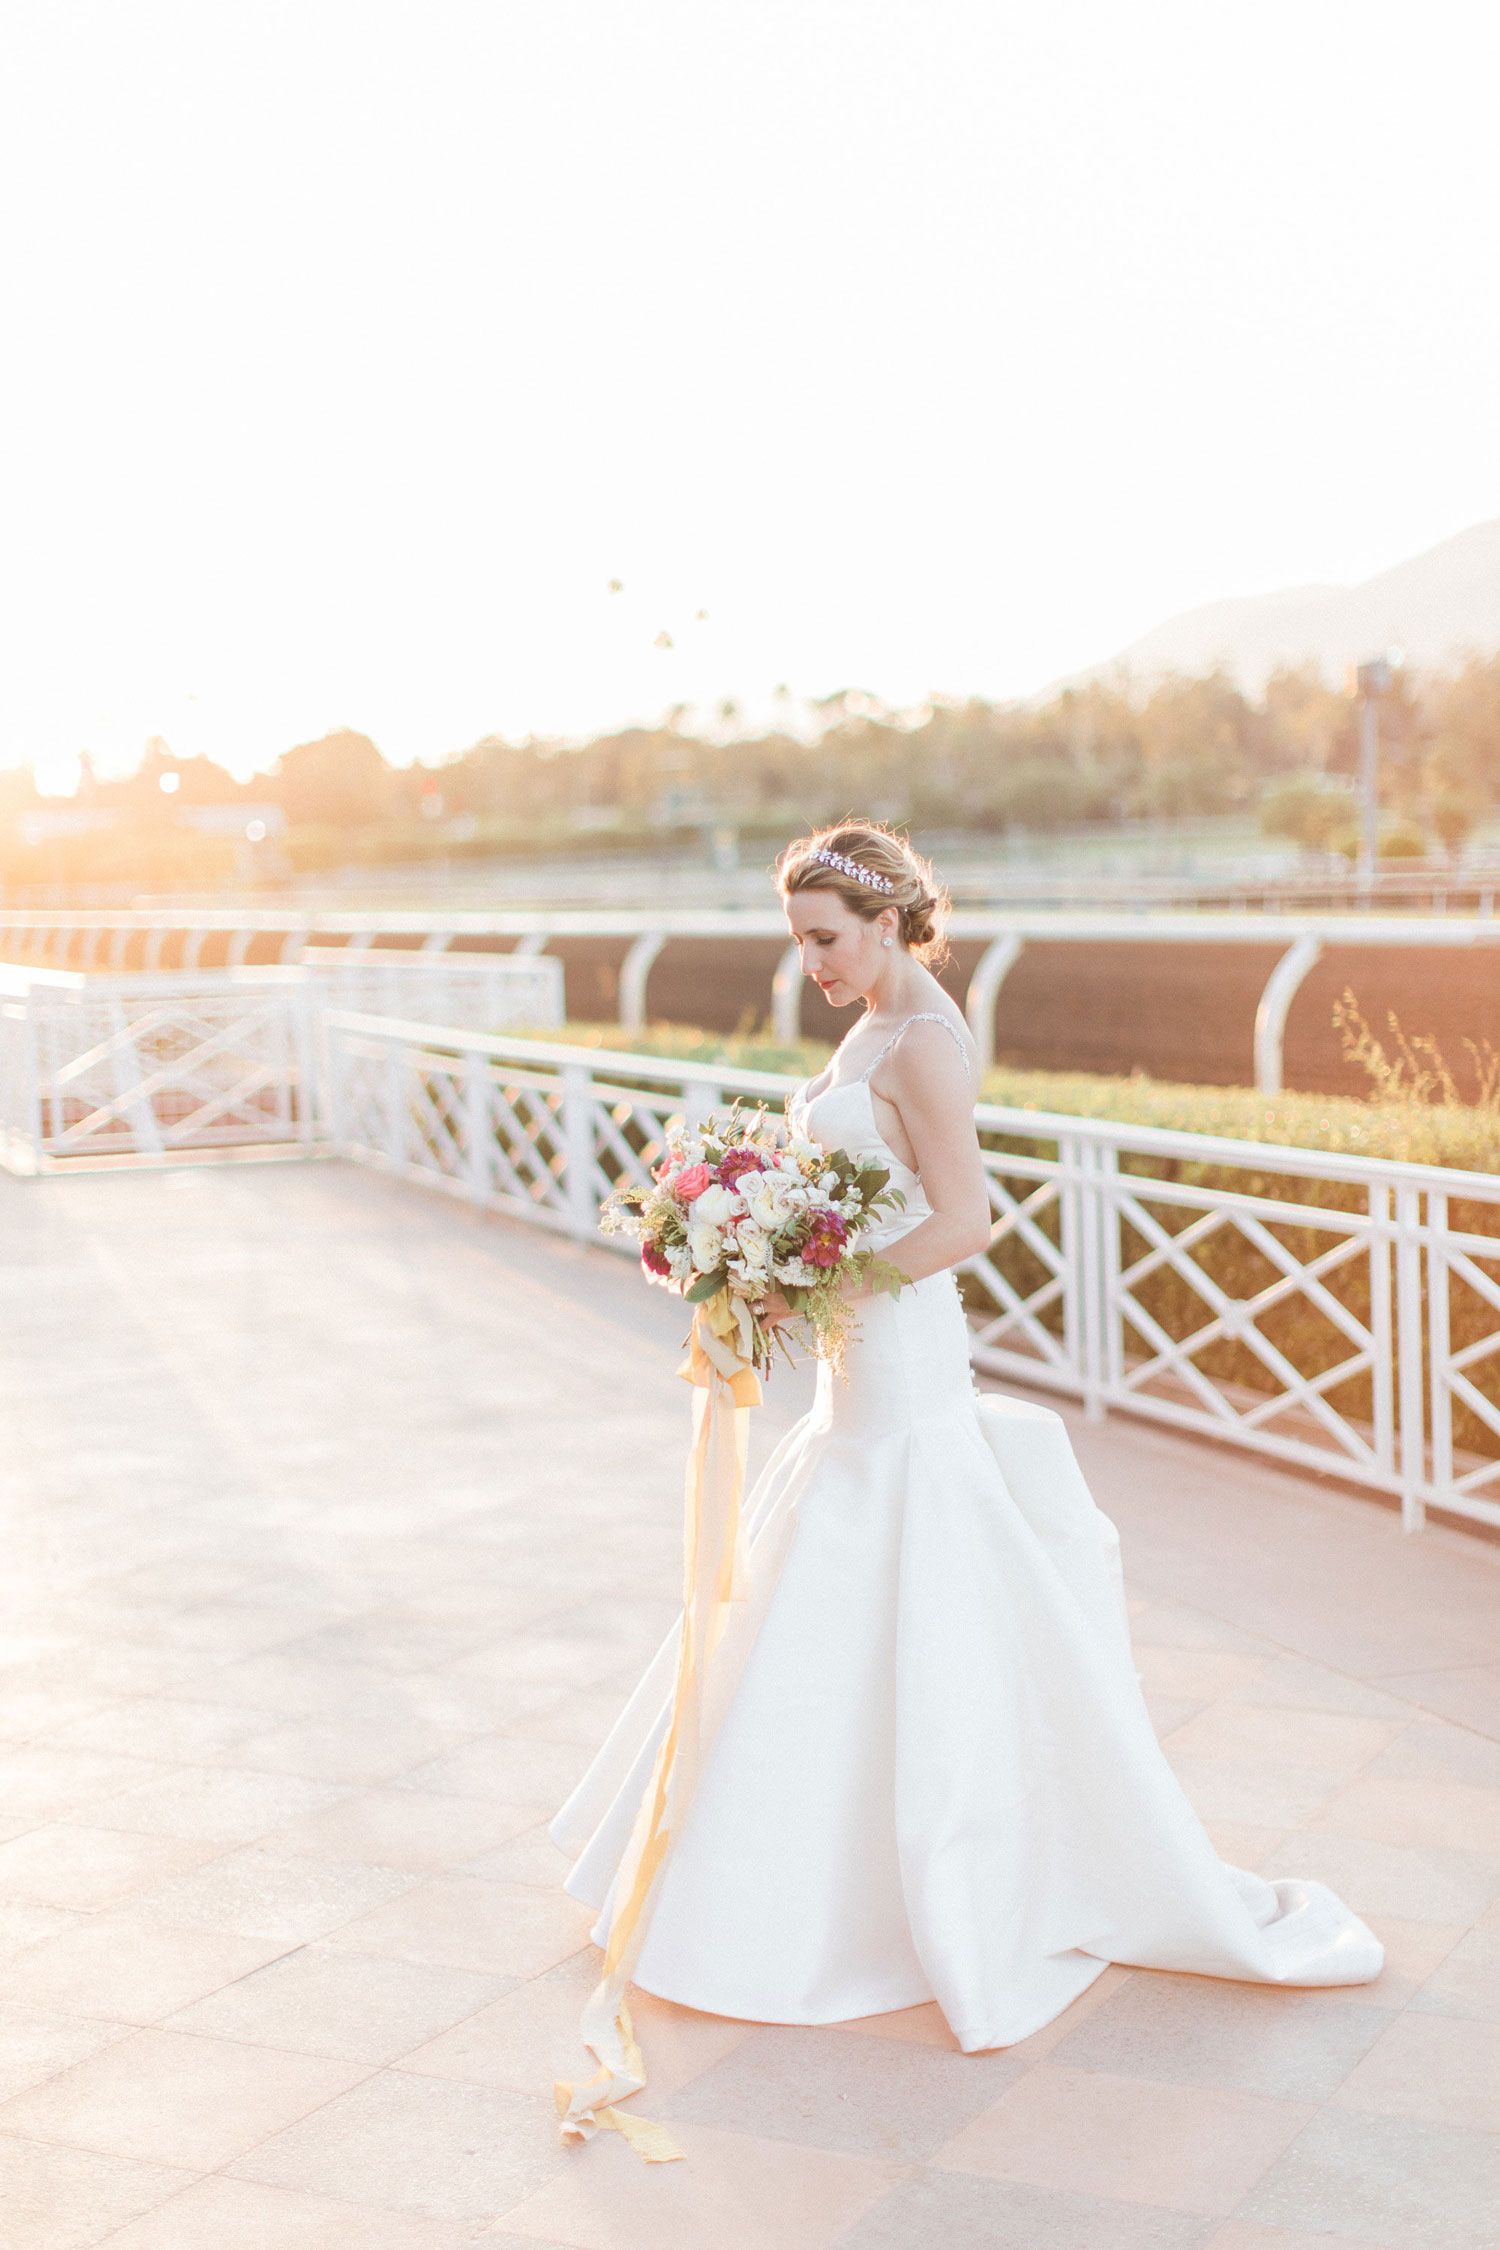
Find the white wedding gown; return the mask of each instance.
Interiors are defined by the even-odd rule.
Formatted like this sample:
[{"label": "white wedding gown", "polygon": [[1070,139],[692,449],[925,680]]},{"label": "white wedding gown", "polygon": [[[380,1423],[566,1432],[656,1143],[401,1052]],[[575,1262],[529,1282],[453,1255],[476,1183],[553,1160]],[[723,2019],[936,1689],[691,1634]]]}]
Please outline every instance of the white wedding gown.
[{"label": "white wedding gown", "polygon": [[[1384,1950],[1366,1925],[1317,1881],[1265,1879],[1221,1862],[1157,1742],[1132,1660],[1115,1528],[1092,1500],[1059,1414],[1044,1405],[976,1390],[956,1277],[947,1270],[861,1303],[844,1385],[820,1364],[813,1407],[780,1439],[745,1498],[753,1641],[658,1887],[632,1981],[643,1990],[702,2011],[775,2024],[834,2023],[935,2000],[963,2051],[1008,2046],[1046,2025],[1113,1962],[1284,1985],[1354,1985],[1379,1975]],[[573,1862],[562,1887],[598,1911],[592,1941],[608,1942],[613,1881],[669,1715],[681,1619],[667,1635],[548,1833]],[[931,1211],[919,1181],[878,1135],[867,1074],[806,1101],[804,1085],[787,1104],[794,1130],[888,1164],[908,1201],[861,1241],[889,1246]]]}]

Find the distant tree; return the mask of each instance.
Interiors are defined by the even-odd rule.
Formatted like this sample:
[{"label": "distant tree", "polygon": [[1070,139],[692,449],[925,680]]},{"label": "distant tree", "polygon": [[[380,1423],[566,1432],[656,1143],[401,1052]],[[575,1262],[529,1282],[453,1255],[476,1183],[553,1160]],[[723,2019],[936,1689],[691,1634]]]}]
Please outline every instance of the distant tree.
[{"label": "distant tree", "polygon": [[1071,824],[1087,817],[1094,796],[1089,775],[1060,755],[1025,756],[1004,765],[997,776],[996,805],[1008,825],[1046,829]]},{"label": "distant tree", "polygon": [[1149,695],[1140,716],[1143,810],[1156,816],[1219,812],[1245,800],[1249,790],[1258,730],[1257,715],[1227,674],[1218,669],[1202,677],[1174,676],[1160,683]]},{"label": "distant tree", "polygon": [[263,783],[240,783],[228,770],[205,755],[191,755],[176,761],[179,778],[178,803],[203,805],[230,803],[263,792]]},{"label": "distant tree", "polygon": [[[1419,825],[1403,816],[1387,822],[1379,831],[1376,844],[1377,857],[1382,860],[1419,860],[1427,858],[1427,837]],[[1362,841],[1361,829],[1357,823],[1342,831],[1334,840],[1332,848],[1353,864],[1359,857]]]},{"label": "distant tree", "polygon": [[1435,796],[1431,806],[1431,818],[1435,833],[1450,857],[1457,859],[1468,837],[1484,814],[1484,805],[1477,796],[1450,791]]},{"label": "distant tree", "polygon": [[1089,811],[1100,816],[1123,815],[1132,808],[1139,795],[1143,760],[1141,715],[1123,683],[1105,678],[1061,690],[1048,709],[1048,717],[1078,770],[1093,775],[1093,800]]},{"label": "distant tree", "polygon": [[1453,792],[1484,802],[1500,797],[1500,657],[1470,658],[1458,672],[1428,681],[1425,704],[1428,744],[1426,765],[1429,784],[1437,793]]},{"label": "distant tree", "polygon": [[[705,739],[694,732],[690,706],[674,703],[659,726],[625,728],[582,743],[487,736],[456,757],[392,777],[365,737],[335,736],[288,754],[282,765],[301,794],[326,806],[331,784],[346,798],[350,776],[328,746],[362,744],[363,762],[352,767],[356,805],[340,804],[344,824],[371,816],[370,804],[414,807],[421,789],[440,789],[445,809],[540,833],[566,827],[578,812],[616,811],[624,828],[649,824],[667,802],[683,817],[815,822],[862,809],[923,825],[998,830],[1007,825],[1209,814],[1253,805],[1269,782],[1266,817],[1309,849],[1338,841],[1332,831],[1355,826],[1347,784],[1358,748],[1353,701],[1306,666],[1282,668],[1253,701],[1222,671],[1140,685],[1117,668],[1038,703],[999,703],[932,692],[919,709],[892,710],[872,691],[849,685],[808,703],[782,685],[772,692],[782,709],[766,734],[738,737],[726,756],[723,735],[738,722],[727,702],[704,709]],[[1404,677],[1381,707],[1382,801],[1387,816],[1440,831],[1435,807],[1447,797],[1446,827],[1477,814],[1500,788],[1500,657],[1417,689]],[[815,752],[798,735],[809,720],[818,732]],[[1292,791],[1278,811],[1277,787]]]},{"label": "distant tree", "polygon": [[1293,842],[1306,851],[1327,851],[1341,848],[1341,838],[1358,829],[1358,803],[1352,790],[1332,783],[1317,772],[1292,777],[1267,791],[1260,804],[1260,827],[1265,834]]},{"label": "distant tree", "polygon": [[391,769],[374,743],[361,732],[345,728],[294,747],[279,757],[271,777],[272,791],[291,823],[357,828],[371,825],[389,814],[395,800]]},{"label": "distant tree", "polygon": [[148,737],[136,767],[127,774],[99,778],[91,768],[80,778],[79,801],[121,808],[130,821],[158,825],[176,822],[181,806],[231,803],[252,793],[223,767],[206,756],[179,757],[163,737]]},{"label": "distant tree", "polygon": [[1349,695],[1328,685],[1316,665],[1278,668],[1268,679],[1261,699],[1265,722],[1263,737],[1265,770],[1322,773],[1353,768],[1356,754],[1356,721]]},{"label": "distant tree", "polygon": [[1377,847],[1378,857],[1385,859],[1424,859],[1427,855],[1427,838],[1421,826],[1409,819],[1397,819],[1382,829],[1378,838]]}]

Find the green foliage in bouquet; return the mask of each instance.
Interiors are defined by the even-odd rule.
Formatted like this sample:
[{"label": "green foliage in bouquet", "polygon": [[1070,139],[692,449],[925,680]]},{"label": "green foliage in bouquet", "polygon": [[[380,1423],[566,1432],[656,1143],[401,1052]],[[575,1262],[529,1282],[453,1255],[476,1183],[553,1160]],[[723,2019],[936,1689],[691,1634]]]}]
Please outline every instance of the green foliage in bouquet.
[{"label": "green foliage in bouquet", "polygon": [[[600,1212],[601,1231],[629,1231],[642,1242],[642,1262],[654,1277],[677,1289],[689,1304],[703,1304],[723,1293],[746,1307],[753,1364],[768,1373],[775,1349],[793,1358],[783,1326],[800,1327],[803,1341],[843,1375],[847,1341],[859,1326],[845,1289],[845,1278],[852,1276],[873,1294],[896,1296],[911,1277],[872,1248],[859,1249],[856,1238],[884,1211],[905,1209],[905,1191],[891,1185],[889,1167],[860,1161],[845,1151],[816,1149],[816,1157],[795,1156],[795,1136],[777,1116],[768,1124],[766,1103],[745,1104],[737,1095],[720,1120],[671,1135],[668,1158],[650,1183],[633,1182],[613,1190]],[[752,1213],[753,1227],[737,1234],[724,1259],[710,1270],[693,1272],[689,1258],[693,1210],[709,1186],[732,1187],[757,1176],[817,1185],[822,1202],[802,1208],[792,1204],[770,1221]],[[784,1295],[793,1322],[766,1324],[757,1310],[774,1289]],[[736,1246],[753,1233],[764,1249],[764,1272],[736,1256]],[[737,1149],[779,1159],[774,1167],[724,1165]],[[708,1175],[685,1204],[675,1184],[700,1169]]]}]

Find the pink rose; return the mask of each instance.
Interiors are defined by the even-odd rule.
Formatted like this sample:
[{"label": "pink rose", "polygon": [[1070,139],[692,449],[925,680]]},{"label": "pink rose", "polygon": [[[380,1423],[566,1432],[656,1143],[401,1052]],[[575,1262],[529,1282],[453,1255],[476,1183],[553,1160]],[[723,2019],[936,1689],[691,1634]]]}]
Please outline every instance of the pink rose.
[{"label": "pink rose", "polygon": [[691,1203],[713,1183],[712,1169],[706,1164],[700,1163],[682,1170],[673,1183],[673,1191],[679,1201]]}]

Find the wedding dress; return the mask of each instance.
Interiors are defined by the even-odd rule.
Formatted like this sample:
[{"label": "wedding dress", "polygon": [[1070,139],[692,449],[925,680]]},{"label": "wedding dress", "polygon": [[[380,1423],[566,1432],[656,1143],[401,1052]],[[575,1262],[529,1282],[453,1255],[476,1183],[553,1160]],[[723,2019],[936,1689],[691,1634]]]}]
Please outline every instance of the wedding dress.
[{"label": "wedding dress", "polygon": [[[1320,1882],[1265,1878],[1221,1862],[1157,1742],[1132,1657],[1115,1528],[1092,1500],[1060,1416],[1045,1405],[976,1389],[956,1276],[948,1269],[858,1304],[845,1384],[820,1362],[813,1406],[777,1443],[745,1498],[753,1639],[661,1878],[632,1981],[645,1991],[705,2012],[778,2024],[832,2023],[936,2001],[963,2051],[1009,2046],[1049,2023],[1113,1963],[1286,1985],[1360,1984],[1380,1974],[1384,1950],[1366,1925]],[[562,1888],[597,1911],[592,1942],[609,1943],[616,1872],[667,1722],[681,1623],[678,1617],[548,1832],[572,1863]],[[862,1075],[808,1098],[808,1080],[787,1103],[792,1130],[886,1164],[907,1199],[861,1241],[887,1249],[931,1211],[918,1177],[878,1134],[868,1078],[914,1015]]]}]

